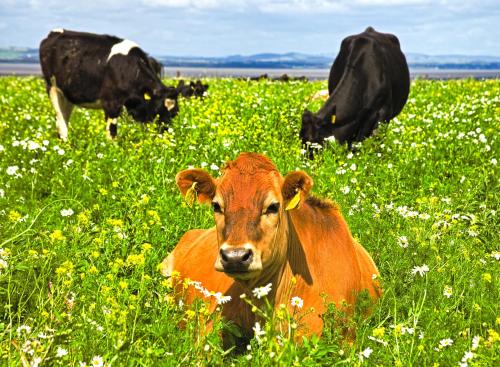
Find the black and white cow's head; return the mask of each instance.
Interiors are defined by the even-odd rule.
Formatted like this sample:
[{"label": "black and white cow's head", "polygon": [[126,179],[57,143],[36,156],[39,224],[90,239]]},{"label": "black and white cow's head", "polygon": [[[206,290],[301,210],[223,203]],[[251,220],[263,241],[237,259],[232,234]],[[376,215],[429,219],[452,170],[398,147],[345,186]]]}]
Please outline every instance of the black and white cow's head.
[{"label": "black and white cow's head", "polygon": [[179,110],[178,103],[177,104],[178,91],[174,88],[159,84],[153,89],[146,87],[142,88],[140,95],[136,95],[128,99],[125,104],[127,110],[135,120],[142,122],[149,122],[156,121],[160,129],[160,132],[164,130],[166,125],[178,114]]}]

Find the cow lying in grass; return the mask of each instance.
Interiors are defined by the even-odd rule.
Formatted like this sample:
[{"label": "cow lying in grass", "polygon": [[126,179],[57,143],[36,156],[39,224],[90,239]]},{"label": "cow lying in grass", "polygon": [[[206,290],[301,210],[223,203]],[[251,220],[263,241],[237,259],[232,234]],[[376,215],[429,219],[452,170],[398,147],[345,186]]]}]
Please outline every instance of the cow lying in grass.
[{"label": "cow lying in grass", "polygon": [[[190,303],[197,297],[202,298],[211,295],[204,290],[217,292],[211,303],[212,311],[218,303],[223,303],[222,315],[240,327],[248,337],[258,319],[247,302],[249,297],[257,304],[262,300],[251,290],[268,288],[268,298],[275,307],[284,304],[291,308],[290,295],[295,296],[303,302],[300,335],[321,334],[323,327],[322,315],[325,311],[325,302],[329,303],[353,305],[359,293],[366,289],[372,299],[376,300],[381,292],[375,279],[379,272],[372,259],[365,249],[353,239],[346,223],[335,204],[327,200],[318,199],[309,194],[314,181],[303,171],[294,171],[282,177],[275,166],[267,157],[253,153],[243,153],[236,160],[228,162],[220,178],[216,179],[201,169],[190,169],[180,172],[175,179],[181,192],[189,198],[196,198],[201,203],[212,203],[216,226],[210,229],[194,229],[187,232],[162,264],[162,274],[169,277],[175,274],[185,279],[189,278],[195,286],[188,289],[185,300]],[[240,298],[241,294],[247,294],[247,301]],[[306,313],[311,307],[315,311]],[[348,313],[352,307],[346,307]]]}]

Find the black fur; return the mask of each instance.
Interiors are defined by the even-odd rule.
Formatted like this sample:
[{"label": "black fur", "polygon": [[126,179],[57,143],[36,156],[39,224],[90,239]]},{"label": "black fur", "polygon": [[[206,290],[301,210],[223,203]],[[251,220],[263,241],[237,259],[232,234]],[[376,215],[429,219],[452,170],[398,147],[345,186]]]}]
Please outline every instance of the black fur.
[{"label": "black fur", "polygon": [[[159,78],[158,64],[141,49],[137,47],[132,48],[127,55],[117,54],[108,59],[112,46],[124,40],[113,36],[63,30],[63,32],[52,32],[40,43],[40,61],[43,74],[48,90],[53,86],[57,86],[62,92],[67,100],[74,105],[85,105],[100,100],[106,118],[118,118],[124,106],[134,119],[140,122],[150,122],[157,118],[160,127],[168,123],[178,112],[176,88],[164,86]],[[165,99],[175,100],[175,106],[169,110],[165,105]]]},{"label": "black fur", "polygon": [[[340,144],[348,143],[349,147],[353,142],[361,141],[370,135],[380,121],[389,121],[400,113],[408,98],[410,83],[409,71],[405,57],[401,51],[399,41],[395,35],[377,32],[369,26],[363,33],[347,37],[342,42],[340,51],[331,68],[328,87],[330,96],[321,109],[315,114],[305,109],[302,117],[302,127],[300,134],[303,144],[307,142],[316,143],[322,145],[325,139],[333,135]],[[335,124],[332,123],[332,118],[335,114]]]}]

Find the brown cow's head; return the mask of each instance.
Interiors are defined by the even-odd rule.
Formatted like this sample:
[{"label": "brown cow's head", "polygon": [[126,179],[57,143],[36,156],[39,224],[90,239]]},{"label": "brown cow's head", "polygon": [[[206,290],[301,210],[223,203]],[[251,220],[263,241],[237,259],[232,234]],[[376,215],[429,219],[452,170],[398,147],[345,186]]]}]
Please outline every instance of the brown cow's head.
[{"label": "brown cow's head", "polygon": [[199,203],[212,203],[218,236],[219,252],[215,265],[216,270],[221,271],[236,279],[244,281],[254,279],[264,271],[269,274],[284,264],[287,250],[283,235],[287,227],[285,208],[296,202],[299,197],[304,200],[312,186],[312,180],[306,173],[299,171],[291,172],[283,178],[269,159],[259,154],[251,153],[242,153],[236,160],[228,162],[221,177],[217,180],[201,169],[190,169],[180,172],[175,179],[183,195],[195,190]]}]

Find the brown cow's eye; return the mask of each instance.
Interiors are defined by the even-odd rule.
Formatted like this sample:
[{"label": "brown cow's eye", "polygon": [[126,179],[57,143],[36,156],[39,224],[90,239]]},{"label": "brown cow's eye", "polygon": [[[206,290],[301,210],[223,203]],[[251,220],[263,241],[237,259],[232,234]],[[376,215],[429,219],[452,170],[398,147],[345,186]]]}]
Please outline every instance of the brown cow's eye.
[{"label": "brown cow's eye", "polygon": [[278,203],[274,203],[270,205],[269,205],[266,210],[264,214],[268,215],[269,214],[274,214],[278,213],[280,206],[280,204]]},{"label": "brown cow's eye", "polygon": [[222,210],[220,204],[216,202],[212,202],[212,207],[214,212],[217,213],[222,213]]}]

